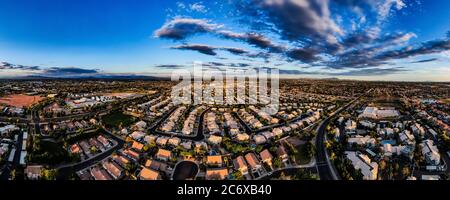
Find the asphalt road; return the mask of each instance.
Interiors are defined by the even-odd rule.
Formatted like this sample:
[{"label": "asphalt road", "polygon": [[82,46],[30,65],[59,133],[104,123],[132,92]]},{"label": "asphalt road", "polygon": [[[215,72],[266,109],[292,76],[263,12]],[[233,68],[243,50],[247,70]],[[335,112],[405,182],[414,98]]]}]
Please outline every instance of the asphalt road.
[{"label": "asphalt road", "polygon": [[121,149],[124,145],[125,141],[119,137],[116,136],[106,130],[105,129],[105,134],[109,136],[114,139],[117,143],[116,145],[109,149],[91,158],[78,163],[61,166],[57,168],[58,171],[57,180],[67,180],[67,179],[72,173],[86,168],[93,165],[98,162],[108,157],[114,152],[117,150]]},{"label": "asphalt road", "polygon": [[[341,112],[346,109],[355,102],[361,98],[365,94],[363,94],[337,110],[328,117],[321,122],[317,129],[316,144],[316,160],[318,173],[321,180],[340,180],[339,176],[331,162],[328,157],[326,148],[324,144],[326,135],[325,129],[330,121],[332,119]],[[371,89],[365,93],[369,93],[372,89]]]},{"label": "asphalt road", "polygon": [[336,180],[338,179],[336,175],[331,167],[331,164],[327,156],[326,148],[324,144],[325,138],[325,128],[329,122],[330,121],[330,117],[329,117],[322,121],[317,130],[316,145],[317,151],[316,156],[316,160],[317,170],[319,174],[320,180]]},{"label": "asphalt road", "polygon": [[186,139],[196,141],[201,141],[204,139],[203,130],[203,126],[204,116],[209,109],[209,108],[204,110],[200,115],[200,116],[197,120],[196,118],[196,122],[198,125],[198,129],[193,131],[197,134],[188,136],[186,135],[175,133],[171,133],[160,131],[157,130],[160,125],[164,122],[165,122],[168,117],[178,108],[176,107],[175,107],[165,114],[155,123],[151,126],[150,131],[152,133],[157,133],[158,135],[162,135],[166,136],[171,137],[175,136],[181,139]]}]

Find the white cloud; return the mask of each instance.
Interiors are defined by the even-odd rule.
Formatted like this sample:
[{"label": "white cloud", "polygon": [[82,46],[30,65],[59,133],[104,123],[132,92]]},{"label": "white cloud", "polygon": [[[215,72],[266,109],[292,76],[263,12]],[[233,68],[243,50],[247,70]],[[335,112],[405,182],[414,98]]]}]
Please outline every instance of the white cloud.
[{"label": "white cloud", "polygon": [[190,3],[189,8],[190,10],[202,13],[206,13],[207,12],[207,8],[201,3],[203,2],[199,2],[191,4]]}]

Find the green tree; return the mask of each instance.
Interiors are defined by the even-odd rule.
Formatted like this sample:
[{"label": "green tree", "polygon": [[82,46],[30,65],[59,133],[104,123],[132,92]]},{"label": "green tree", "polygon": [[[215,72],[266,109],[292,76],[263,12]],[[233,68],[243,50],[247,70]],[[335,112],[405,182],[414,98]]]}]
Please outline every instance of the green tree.
[{"label": "green tree", "polygon": [[56,179],[57,171],[54,169],[43,169],[41,172],[41,179],[44,180],[54,180]]},{"label": "green tree", "polygon": [[282,164],[282,162],[280,158],[278,157],[277,157],[273,159],[272,164],[274,168],[281,168]]},{"label": "green tree", "polygon": [[232,177],[233,176],[235,180],[243,180],[243,176],[241,172],[240,171],[236,171],[232,173]]}]

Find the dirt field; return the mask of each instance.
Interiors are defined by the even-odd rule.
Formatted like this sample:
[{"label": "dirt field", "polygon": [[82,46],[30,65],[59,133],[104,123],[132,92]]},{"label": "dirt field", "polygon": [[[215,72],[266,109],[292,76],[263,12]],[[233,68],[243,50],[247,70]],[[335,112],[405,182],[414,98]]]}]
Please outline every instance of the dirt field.
[{"label": "dirt field", "polygon": [[16,94],[14,95],[10,95],[2,97],[0,97],[0,104],[4,104],[10,106],[22,108],[20,107],[28,107],[35,103],[36,103],[43,99],[42,97],[38,96],[31,96],[20,94]]}]

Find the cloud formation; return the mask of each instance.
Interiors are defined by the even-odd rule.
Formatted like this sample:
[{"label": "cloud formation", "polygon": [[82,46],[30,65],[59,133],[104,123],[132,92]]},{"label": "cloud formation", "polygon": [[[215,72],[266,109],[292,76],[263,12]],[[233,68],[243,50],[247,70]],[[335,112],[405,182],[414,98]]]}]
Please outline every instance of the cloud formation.
[{"label": "cloud formation", "polygon": [[[379,76],[393,74],[404,72],[408,72],[408,70],[400,67],[396,67],[398,68],[377,68],[359,69],[342,72],[327,72],[319,71],[321,72],[313,71],[305,71],[293,69],[292,70],[288,69],[279,69],[279,73],[281,74],[288,75],[312,75],[333,76]],[[275,68],[270,68],[265,67],[260,69],[273,69]]]},{"label": "cloud formation", "polygon": [[196,51],[203,54],[207,55],[211,55],[214,56],[218,54],[215,52],[216,48],[211,46],[199,44],[184,44],[182,45],[171,47],[171,49],[188,50]]},{"label": "cloud formation", "polygon": [[17,65],[6,62],[0,62],[0,69],[5,70],[17,69],[20,70],[37,71],[41,69],[40,68],[39,66],[31,66]]},{"label": "cloud formation", "polygon": [[344,31],[337,24],[334,19],[332,19],[329,7],[329,2],[326,0],[312,0],[308,1],[286,0],[263,0],[261,1],[241,1],[245,9],[249,9],[244,13],[254,18],[264,19],[268,27],[274,27],[279,33],[282,39],[293,41],[299,41],[303,42],[307,41],[333,43],[337,43],[337,35],[343,35]]},{"label": "cloud formation", "polygon": [[[243,56],[251,58],[260,58],[267,59],[271,56],[270,55],[269,53],[261,52],[250,52],[244,49],[233,47],[218,47],[202,44],[184,44],[176,46],[170,47],[171,49],[186,50],[196,51],[203,54],[207,55],[214,56],[218,55],[217,51],[225,51],[238,56]],[[218,58],[221,59],[223,58]]]},{"label": "cloud formation", "polygon": [[[395,30],[385,30],[384,25],[393,15],[411,5],[411,1],[396,0],[247,0],[238,0],[229,2],[234,8],[232,16],[236,17],[236,21],[248,29],[240,32],[233,31],[224,25],[220,25],[208,19],[195,19],[187,17],[183,18],[177,17],[167,22],[154,33],[156,37],[185,43],[190,38],[198,34],[208,34],[220,39],[236,41],[260,49],[260,52],[251,52],[238,48],[216,47],[205,44],[200,46],[183,44],[173,49],[194,50],[203,54],[217,56],[220,51],[226,51],[232,54],[242,56],[244,60],[252,61],[252,58],[261,58],[268,62],[272,58],[293,64],[306,64],[312,67],[326,67],[332,69],[348,69],[348,75],[361,74],[371,72],[375,74],[400,72],[405,69],[393,68],[382,68],[391,65],[395,65],[399,60],[424,55],[431,55],[449,50],[450,30],[444,38],[418,43],[411,43],[419,36],[412,32],[402,32]],[[436,61],[438,59],[430,58],[430,59],[414,62],[419,63]]]},{"label": "cloud formation", "polygon": [[94,75],[101,75],[101,72],[97,69],[91,69],[75,67],[50,67],[50,68],[38,66],[28,66],[17,64],[12,64],[8,62],[0,62],[0,72],[11,73],[15,73],[14,70],[20,70],[25,71],[24,75],[35,75],[49,77],[71,77],[69,76],[78,77]]},{"label": "cloud formation", "polygon": [[209,20],[200,19],[186,18],[181,18],[177,17],[163,25],[162,27],[154,32],[154,36],[158,38],[170,39],[175,40],[183,40],[194,35],[202,33],[210,33],[220,28],[220,25],[210,23]]},{"label": "cloud formation", "polygon": [[[175,18],[163,25],[160,29],[156,30],[154,34],[156,38],[170,39],[176,41],[183,41],[192,36],[199,34],[206,34],[206,33],[214,35],[220,38],[243,42],[261,49],[266,50],[270,52],[274,52],[278,53],[283,52],[285,48],[279,45],[275,44],[268,38],[261,34],[255,33],[238,33],[223,29],[223,26],[211,23],[209,20],[202,19],[182,18]],[[229,51],[233,54],[235,52]]]},{"label": "cloud formation", "polygon": [[177,69],[185,67],[182,65],[168,64],[164,64],[166,65],[159,65],[153,66],[157,68],[168,69]]},{"label": "cloud formation", "polygon": [[86,69],[74,67],[60,68],[62,67],[53,67],[43,70],[43,73],[49,75],[60,75],[58,76],[65,75],[76,75],[91,74],[95,74],[99,72],[98,70],[94,69]]},{"label": "cloud formation", "polygon": [[429,59],[425,59],[412,62],[410,63],[424,63],[431,62],[439,60],[438,58],[433,58]]}]

